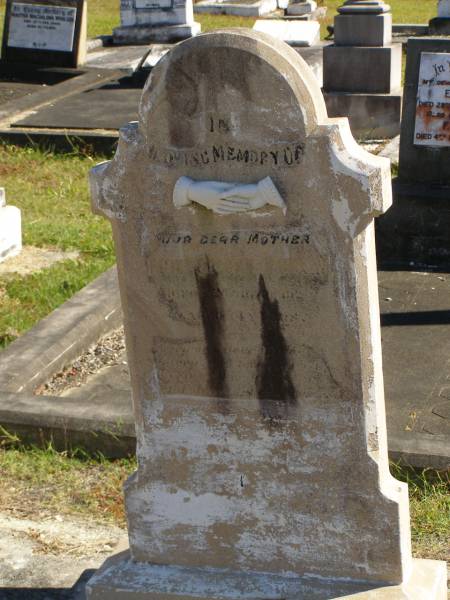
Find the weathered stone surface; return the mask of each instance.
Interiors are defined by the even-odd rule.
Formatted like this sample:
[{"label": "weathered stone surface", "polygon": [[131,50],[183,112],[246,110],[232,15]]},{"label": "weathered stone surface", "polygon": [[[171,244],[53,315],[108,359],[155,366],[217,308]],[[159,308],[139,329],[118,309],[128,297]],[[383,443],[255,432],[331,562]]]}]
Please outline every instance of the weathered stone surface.
[{"label": "weathered stone surface", "polygon": [[286,21],[279,19],[262,19],[255,22],[253,30],[268,34],[291,45],[307,47],[317,44],[320,40],[320,26],[318,22],[314,21]]},{"label": "weathered stone surface", "polygon": [[282,600],[440,600],[447,600],[445,590],[447,573],[445,563],[437,561],[414,559],[412,572],[407,584],[379,587],[375,587],[359,582],[322,580],[318,581],[313,578],[283,577],[266,574],[244,573],[219,573],[205,570],[201,571],[185,568],[138,564],[130,560],[129,553],[124,552],[106,561],[97,575],[87,585],[90,600],[128,600],[131,591],[134,597],[150,600],[167,600],[167,598],[182,598],[186,600],[205,600],[211,598],[218,598],[225,600],[259,600],[263,598],[276,598]]},{"label": "weathered stone surface", "polygon": [[450,18],[450,0],[439,0],[438,5],[438,17],[445,18]]},{"label": "weathered stone surface", "polygon": [[278,6],[277,0],[255,0],[251,1],[233,0],[224,0],[220,1],[214,0],[202,0],[194,5],[194,13],[225,14],[240,16],[253,16],[257,17],[268,14],[275,11]]},{"label": "weathered stone surface", "polygon": [[402,49],[401,44],[394,44],[387,46],[370,47],[340,46],[332,45],[324,48],[323,64],[324,90],[328,92],[376,93],[387,94],[401,90],[401,81]]},{"label": "weathered stone surface", "polygon": [[334,41],[337,46],[384,46],[392,43],[392,13],[384,13],[377,15],[370,15],[364,14],[340,14],[335,16],[334,21]]},{"label": "weathered stone surface", "polygon": [[[346,120],[328,120],[322,94],[311,72],[293,49],[261,33],[229,30],[201,36],[176,46],[153,70],[141,100],[139,121],[123,129],[115,159],[92,170],[93,210],[111,218],[116,247],[136,419],[139,468],[125,486],[132,560],[189,570],[198,581],[214,572],[215,586],[203,590],[203,597],[222,598],[227,575],[253,572],[256,581],[277,577],[286,587],[294,574],[316,582],[319,591],[325,579],[364,583],[369,588],[408,581],[411,565],[407,488],[388,474],[373,219],[391,204],[389,161],[365,153],[352,139]],[[152,579],[151,568],[143,566],[142,589],[127,589],[138,597],[167,597],[167,589]],[[173,585],[169,594],[179,597],[191,596],[188,583],[184,590]],[[91,599],[104,592],[93,582],[90,589]],[[270,585],[256,597],[274,598]]]}]

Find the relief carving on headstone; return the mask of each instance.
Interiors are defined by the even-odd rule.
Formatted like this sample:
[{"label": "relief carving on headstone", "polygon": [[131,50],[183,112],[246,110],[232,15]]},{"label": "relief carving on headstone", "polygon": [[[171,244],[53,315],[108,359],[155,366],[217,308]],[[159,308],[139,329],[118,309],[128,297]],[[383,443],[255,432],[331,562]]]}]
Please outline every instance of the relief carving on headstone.
[{"label": "relief carving on headstone", "polygon": [[282,209],[284,214],[286,210],[286,205],[269,176],[254,184],[243,184],[209,181],[196,181],[183,175],[175,184],[173,195],[173,204],[178,208],[189,205],[193,202],[201,205],[218,214],[226,215],[238,212],[244,212],[258,209],[268,205],[274,206]]},{"label": "relief carving on headstone", "polygon": [[399,598],[405,598],[399,584],[414,587],[427,568],[433,590],[441,593],[446,574],[442,562],[436,568],[411,559],[407,487],[389,474],[384,403],[373,218],[388,208],[391,201],[390,161],[365,153],[352,138],[346,119],[328,119],[322,94],[312,72],[294,50],[265,34],[237,29],[203,35],[176,46],[156,65],[142,94],[139,121],[122,129],[115,159],[92,169],[93,210],[111,219],[116,247],[136,421],[138,470],[124,485],[131,553],[104,567],[87,586],[89,599],[132,598],[134,593],[150,598],[332,598],[393,584]]}]

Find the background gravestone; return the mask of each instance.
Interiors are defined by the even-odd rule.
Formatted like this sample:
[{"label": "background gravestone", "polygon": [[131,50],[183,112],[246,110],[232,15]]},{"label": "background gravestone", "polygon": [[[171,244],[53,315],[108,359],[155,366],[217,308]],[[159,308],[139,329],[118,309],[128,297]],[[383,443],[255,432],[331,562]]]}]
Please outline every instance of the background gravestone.
[{"label": "background gravestone", "polygon": [[450,266],[450,220],[449,216],[450,186],[450,38],[409,38],[407,48],[407,58],[400,143],[398,179],[394,181],[394,207],[377,222],[377,244],[379,261],[386,265],[409,265],[415,267],[425,266],[447,270]]},{"label": "background gravestone", "polygon": [[140,121],[123,128],[116,158],[95,168],[92,173],[93,208],[111,219],[116,247],[135,411],[139,469],[125,485],[131,552],[107,564],[88,584],[89,599],[148,598],[326,598],[404,583],[394,591],[400,599],[421,589],[431,598],[444,598],[446,573],[443,563],[411,560],[407,488],[388,474],[373,218],[390,205],[390,162],[363,152],[351,137],[347,120],[329,120],[318,84],[302,59],[286,45],[260,33],[231,30],[201,36],[178,45],[157,64],[141,97]]},{"label": "background gravestone", "polygon": [[2,50],[2,59],[9,62],[38,64],[42,66],[76,67],[84,62],[86,55],[86,0],[7,0],[6,8]]},{"label": "background gravestone", "polygon": [[121,26],[114,29],[113,34],[113,40],[115,44],[146,44],[152,42],[170,42],[182,40],[195,35],[201,31],[200,23],[194,22],[192,0],[120,0]]}]

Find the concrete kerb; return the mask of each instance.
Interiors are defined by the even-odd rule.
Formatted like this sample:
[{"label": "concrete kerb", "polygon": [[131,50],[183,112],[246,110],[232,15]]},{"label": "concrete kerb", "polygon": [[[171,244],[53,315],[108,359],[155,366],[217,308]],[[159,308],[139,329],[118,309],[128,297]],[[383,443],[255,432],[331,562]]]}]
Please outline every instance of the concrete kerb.
[{"label": "concrete kerb", "polygon": [[59,450],[80,445],[88,450],[99,451],[108,456],[122,456],[134,452],[134,424],[130,408],[116,405],[112,397],[106,406],[92,406],[87,402],[73,402],[68,399],[33,395],[33,391],[52,375],[65,367],[101,336],[119,327],[123,321],[115,266],[103,274],[42,320],[33,328],[15,341],[0,354],[0,424],[8,433],[26,443],[42,444],[51,441]]}]

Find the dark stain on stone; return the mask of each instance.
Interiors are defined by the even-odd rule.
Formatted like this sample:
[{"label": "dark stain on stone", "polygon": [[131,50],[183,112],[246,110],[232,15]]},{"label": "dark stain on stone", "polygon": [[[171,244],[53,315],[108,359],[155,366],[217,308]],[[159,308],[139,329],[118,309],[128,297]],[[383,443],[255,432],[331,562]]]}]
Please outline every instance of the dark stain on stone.
[{"label": "dark stain on stone", "polygon": [[[223,347],[224,331],[224,316],[223,295],[219,287],[217,270],[206,260],[195,269],[195,275],[200,304],[200,309],[206,345],[205,349],[208,368],[208,381],[212,394],[219,398],[228,399],[229,393],[226,377],[226,364]],[[220,408],[227,413],[227,402],[221,402]]]},{"label": "dark stain on stone", "polygon": [[263,276],[260,274],[258,297],[260,305],[262,353],[257,365],[256,387],[262,416],[274,424],[287,417],[290,406],[297,404],[296,391],[291,378],[292,366],[289,357],[289,350],[282,331],[282,317],[277,299],[271,300]]}]

